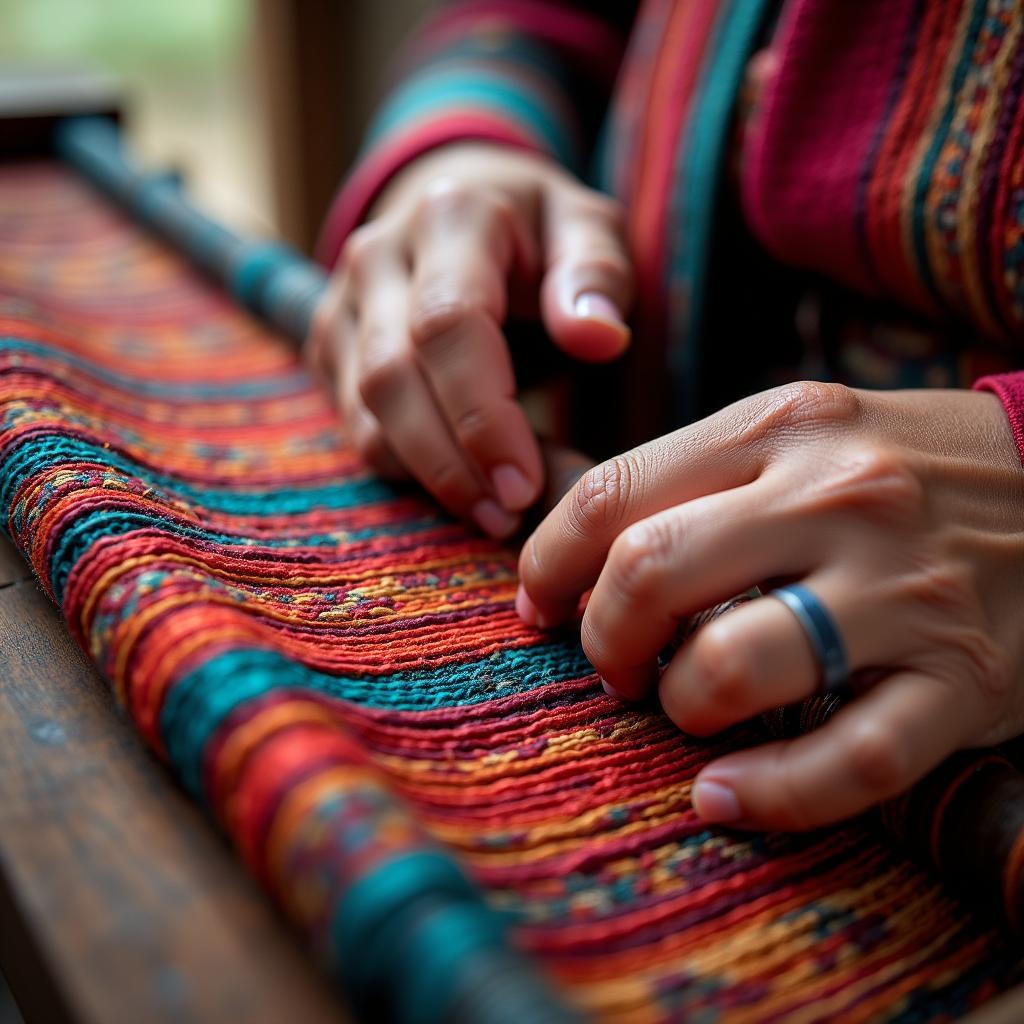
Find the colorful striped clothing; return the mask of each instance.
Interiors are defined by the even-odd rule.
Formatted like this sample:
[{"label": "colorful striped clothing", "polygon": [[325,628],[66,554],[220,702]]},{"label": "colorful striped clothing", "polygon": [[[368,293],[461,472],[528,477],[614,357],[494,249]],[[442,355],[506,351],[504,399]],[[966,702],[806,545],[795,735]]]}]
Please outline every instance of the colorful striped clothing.
[{"label": "colorful striped clothing", "polygon": [[[1024,455],[1024,377],[1019,372],[1024,321],[1024,8],[1020,0],[786,0],[662,0],[600,5],[511,0],[471,0],[448,5],[419,32],[405,54],[397,83],[370,132],[364,154],[331,209],[319,255],[329,263],[392,174],[419,153],[454,139],[484,139],[545,153],[625,201],[639,288],[636,324],[640,344],[662,346],[685,411],[693,408],[717,328],[706,308],[710,276],[728,290],[746,268],[727,248],[710,257],[724,198],[738,200],[744,225],[774,261],[836,283],[865,301],[892,305],[940,329],[940,342],[913,340],[868,329],[860,340],[844,335],[824,372],[853,384],[969,384],[979,377],[1004,400]],[[767,47],[772,65],[741,132],[735,130],[736,99],[753,55]],[[738,146],[736,189],[723,189],[725,155]],[[729,359],[757,355],[750,341]]]}]

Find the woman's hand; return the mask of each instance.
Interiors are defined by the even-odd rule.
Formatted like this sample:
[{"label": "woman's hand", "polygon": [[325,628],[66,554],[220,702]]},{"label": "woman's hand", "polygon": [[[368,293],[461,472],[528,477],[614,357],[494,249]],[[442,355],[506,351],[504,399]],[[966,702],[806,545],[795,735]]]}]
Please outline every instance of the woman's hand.
[{"label": "woman's hand", "polygon": [[444,147],[417,160],[392,181],[367,222],[349,237],[306,346],[311,360],[331,378],[354,447],[382,473],[412,475],[446,507],[494,536],[507,536],[519,527],[519,513],[535,502],[545,485],[542,461],[531,427],[517,401],[512,363],[501,328],[507,314],[539,315],[556,345],[579,360],[604,361],[622,354],[630,339],[623,318],[630,305],[632,287],[619,207],[612,199],[586,188],[546,158],[494,145],[470,143]]},{"label": "woman's hand", "polygon": [[658,677],[656,658],[683,618],[757,585],[801,581],[825,604],[843,634],[856,697],[815,733],[726,756],[703,769],[692,790],[695,808],[705,819],[756,828],[808,829],[850,816],[905,789],[957,748],[994,744],[1024,730],[1024,473],[1003,407],[994,395],[967,391],[858,392],[837,385],[800,383],[756,395],[689,427],[656,440],[590,470],[539,527],[522,552],[518,610],[526,621],[548,627],[575,615],[581,596],[593,587],[581,624],[584,649],[611,691],[632,701],[656,686],[664,710],[683,729],[700,737],[816,692],[820,673],[808,639],[794,614],[779,600],[762,598],[740,606],[700,629]]}]

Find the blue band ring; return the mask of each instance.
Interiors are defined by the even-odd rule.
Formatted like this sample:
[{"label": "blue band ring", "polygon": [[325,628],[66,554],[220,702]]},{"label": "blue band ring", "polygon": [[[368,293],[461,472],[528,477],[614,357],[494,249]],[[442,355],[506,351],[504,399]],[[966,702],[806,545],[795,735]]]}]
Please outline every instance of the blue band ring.
[{"label": "blue band ring", "polygon": [[820,690],[826,693],[845,687],[849,679],[849,668],[842,636],[832,616],[817,596],[805,586],[796,584],[778,588],[770,592],[768,596],[777,598],[791,610],[806,632],[821,672]]}]

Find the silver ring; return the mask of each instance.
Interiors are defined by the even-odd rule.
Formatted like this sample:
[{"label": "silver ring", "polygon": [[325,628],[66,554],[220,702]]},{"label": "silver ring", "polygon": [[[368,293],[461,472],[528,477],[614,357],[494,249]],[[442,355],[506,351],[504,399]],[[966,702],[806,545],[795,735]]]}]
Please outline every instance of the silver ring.
[{"label": "silver ring", "polygon": [[767,595],[778,599],[791,610],[805,630],[820,669],[820,691],[827,693],[844,688],[848,684],[850,672],[842,636],[834,619],[822,602],[808,587],[797,584],[776,588]]}]

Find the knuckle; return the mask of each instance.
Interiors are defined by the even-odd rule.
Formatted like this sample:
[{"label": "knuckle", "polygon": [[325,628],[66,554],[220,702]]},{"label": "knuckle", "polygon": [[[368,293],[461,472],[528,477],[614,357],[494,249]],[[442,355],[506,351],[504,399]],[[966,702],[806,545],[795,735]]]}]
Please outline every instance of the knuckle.
[{"label": "knuckle", "polygon": [[572,492],[569,508],[572,522],[579,533],[588,533],[594,529],[604,529],[615,526],[624,519],[630,498],[630,492],[638,475],[638,468],[631,453],[626,453],[605,462],[586,472],[577,483]]},{"label": "knuckle", "polygon": [[569,280],[578,289],[594,288],[611,291],[617,297],[632,290],[633,275],[630,264],[624,253],[607,241],[595,241],[582,252],[564,246],[554,253],[551,266],[555,273]]},{"label": "knuckle", "polygon": [[515,205],[505,193],[495,188],[487,188],[477,192],[474,197],[474,201],[486,223],[510,226],[517,217],[517,211]]},{"label": "knuckle", "polygon": [[393,353],[385,357],[371,361],[360,367],[357,382],[358,394],[371,411],[375,411],[401,388],[412,371],[412,364],[408,356],[400,353]]},{"label": "knuckle", "polygon": [[410,316],[410,333],[413,344],[418,348],[426,346],[433,340],[463,326],[474,316],[480,313],[482,308],[479,301],[445,292],[444,294],[428,294],[417,303]]},{"label": "knuckle", "polygon": [[378,223],[371,222],[354,230],[347,240],[342,251],[340,266],[358,283],[363,281],[385,245],[386,229]]},{"label": "knuckle", "polygon": [[984,701],[999,710],[1013,690],[1013,675],[1007,655],[982,626],[970,624],[947,625],[936,631],[936,643],[933,648],[944,651],[943,664],[935,666],[936,673],[947,678],[951,676],[961,684],[968,682],[973,684]]},{"label": "knuckle", "polygon": [[445,175],[431,180],[422,191],[414,215],[419,229],[429,223],[435,226],[448,220],[452,222],[464,221],[468,218],[487,224],[510,223],[517,215],[515,205],[506,193],[499,188],[470,181],[451,175]]},{"label": "knuckle", "polygon": [[867,791],[878,795],[880,799],[898,792],[911,781],[910,768],[905,746],[892,728],[881,721],[866,721],[860,723],[850,738],[848,749],[848,760],[852,777]]},{"label": "knuckle", "polygon": [[976,618],[976,600],[970,572],[965,568],[949,562],[941,563],[930,561],[920,566],[908,580],[904,598],[937,615],[944,624],[956,621],[971,621]]},{"label": "knuckle", "polygon": [[854,464],[854,481],[858,486],[859,493],[869,506],[889,518],[904,520],[912,518],[923,512],[925,504],[925,490],[922,483],[909,465],[895,451],[877,446],[871,446],[859,453]]},{"label": "knuckle", "polygon": [[1009,654],[993,635],[977,592],[974,575],[968,567],[954,563],[933,561],[919,566],[916,571],[902,582],[898,595],[904,606],[917,609],[922,623],[917,632],[928,663],[937,678],[952,682],[973,684],[984,700],[999,710],[1013,689],[1014,678]]},{"label": "knuckle", "polygon": [[988,703],[996,708],[1001,709],[1005,701],[1014,691],[1013,678],[1008,659],[987,634],[981,630],[969,630],[965,636],[961,638],[960,647],[970,666],[982,697]]},{"label": "knuckle", "polygon": [[624,230],[626,222],[626,211],[625,206],[621,201],[605,193],[590,189],[580,189],[575,201],[580,215],[602,221],[616,230]]},{"label": "knuckle", "polygon": [[624,235],[627,223],[627,214],[625,204],[617,198],[601,193],[596,193],[599,204],[599,214],[608,224],[617,235]]},{"label": "knuckle", "polygon": [[1015,691],[1014,680],[1008,659],[996,646],[987,635],[977,632],[968,639],[965,649],[975,670],[979,689],[983,699],[998,710],[1002,709],[1005,702]]},{"label": "knuckle", "polygon": [[482,407],[473,407],[461,411],[455,416],[453,425],[456,438],[464,448],[475,448],[489,433],[490,418]]},{"label": "knuckle", "polygon": [[631,281],[631,269],[628,262],[622,253],[616,250],[599,248],[595,247],[588,253],[585,263],[585,270],[588,275],[598,280],[615,282],[619,281],[627,283]]},{"label": "knuckle", "polygon": [[612,544],[608,557],[608,566],[617,590],[629,601],[651,596],[661,575],[660,569],[664,564],[667,545],[661,530],[645,522],[630,527],[621,533]]},{"label": "knuckle", "polygon": [[843,454],[834,470],[816,483],[816,498],[823,505],[855,512],[893,525],[912,524],[925,512],[926,494],[924,486],[913,469],[897,451],[878,444],[866,444]]},{"label": "knuckle", "polygon": [[446,504],[461,505],[465,503],[472,488],[471,478],[462,465],[452,460],[443,460],[429,466],[420,479],[428,489]]},{"label": "knuckle", "polygon": [[845,385],[829,382],[805,380],[784,385],[769,392],[770,401],[764,412],[764,419],[767,425],[795,429],[826,424],[853,422],[861,413],[861,403],[855,391]]},{"label": "knuckle", "polygon": [[716,710],[744,714],[750,703],[751,693],[751,673],[741,648],[721,630],[715,628],[714,624],[710,624],[699,631],[692,642],[690,656],[697,689],[706,705]]},{"label": "knuckle", "polygon": [[418,204],[418,212],[423,215],[431,216],[441,213],[462,213],[478,199],[479,186],[453,175],[445,174],[430,180],[423,189]]}]

